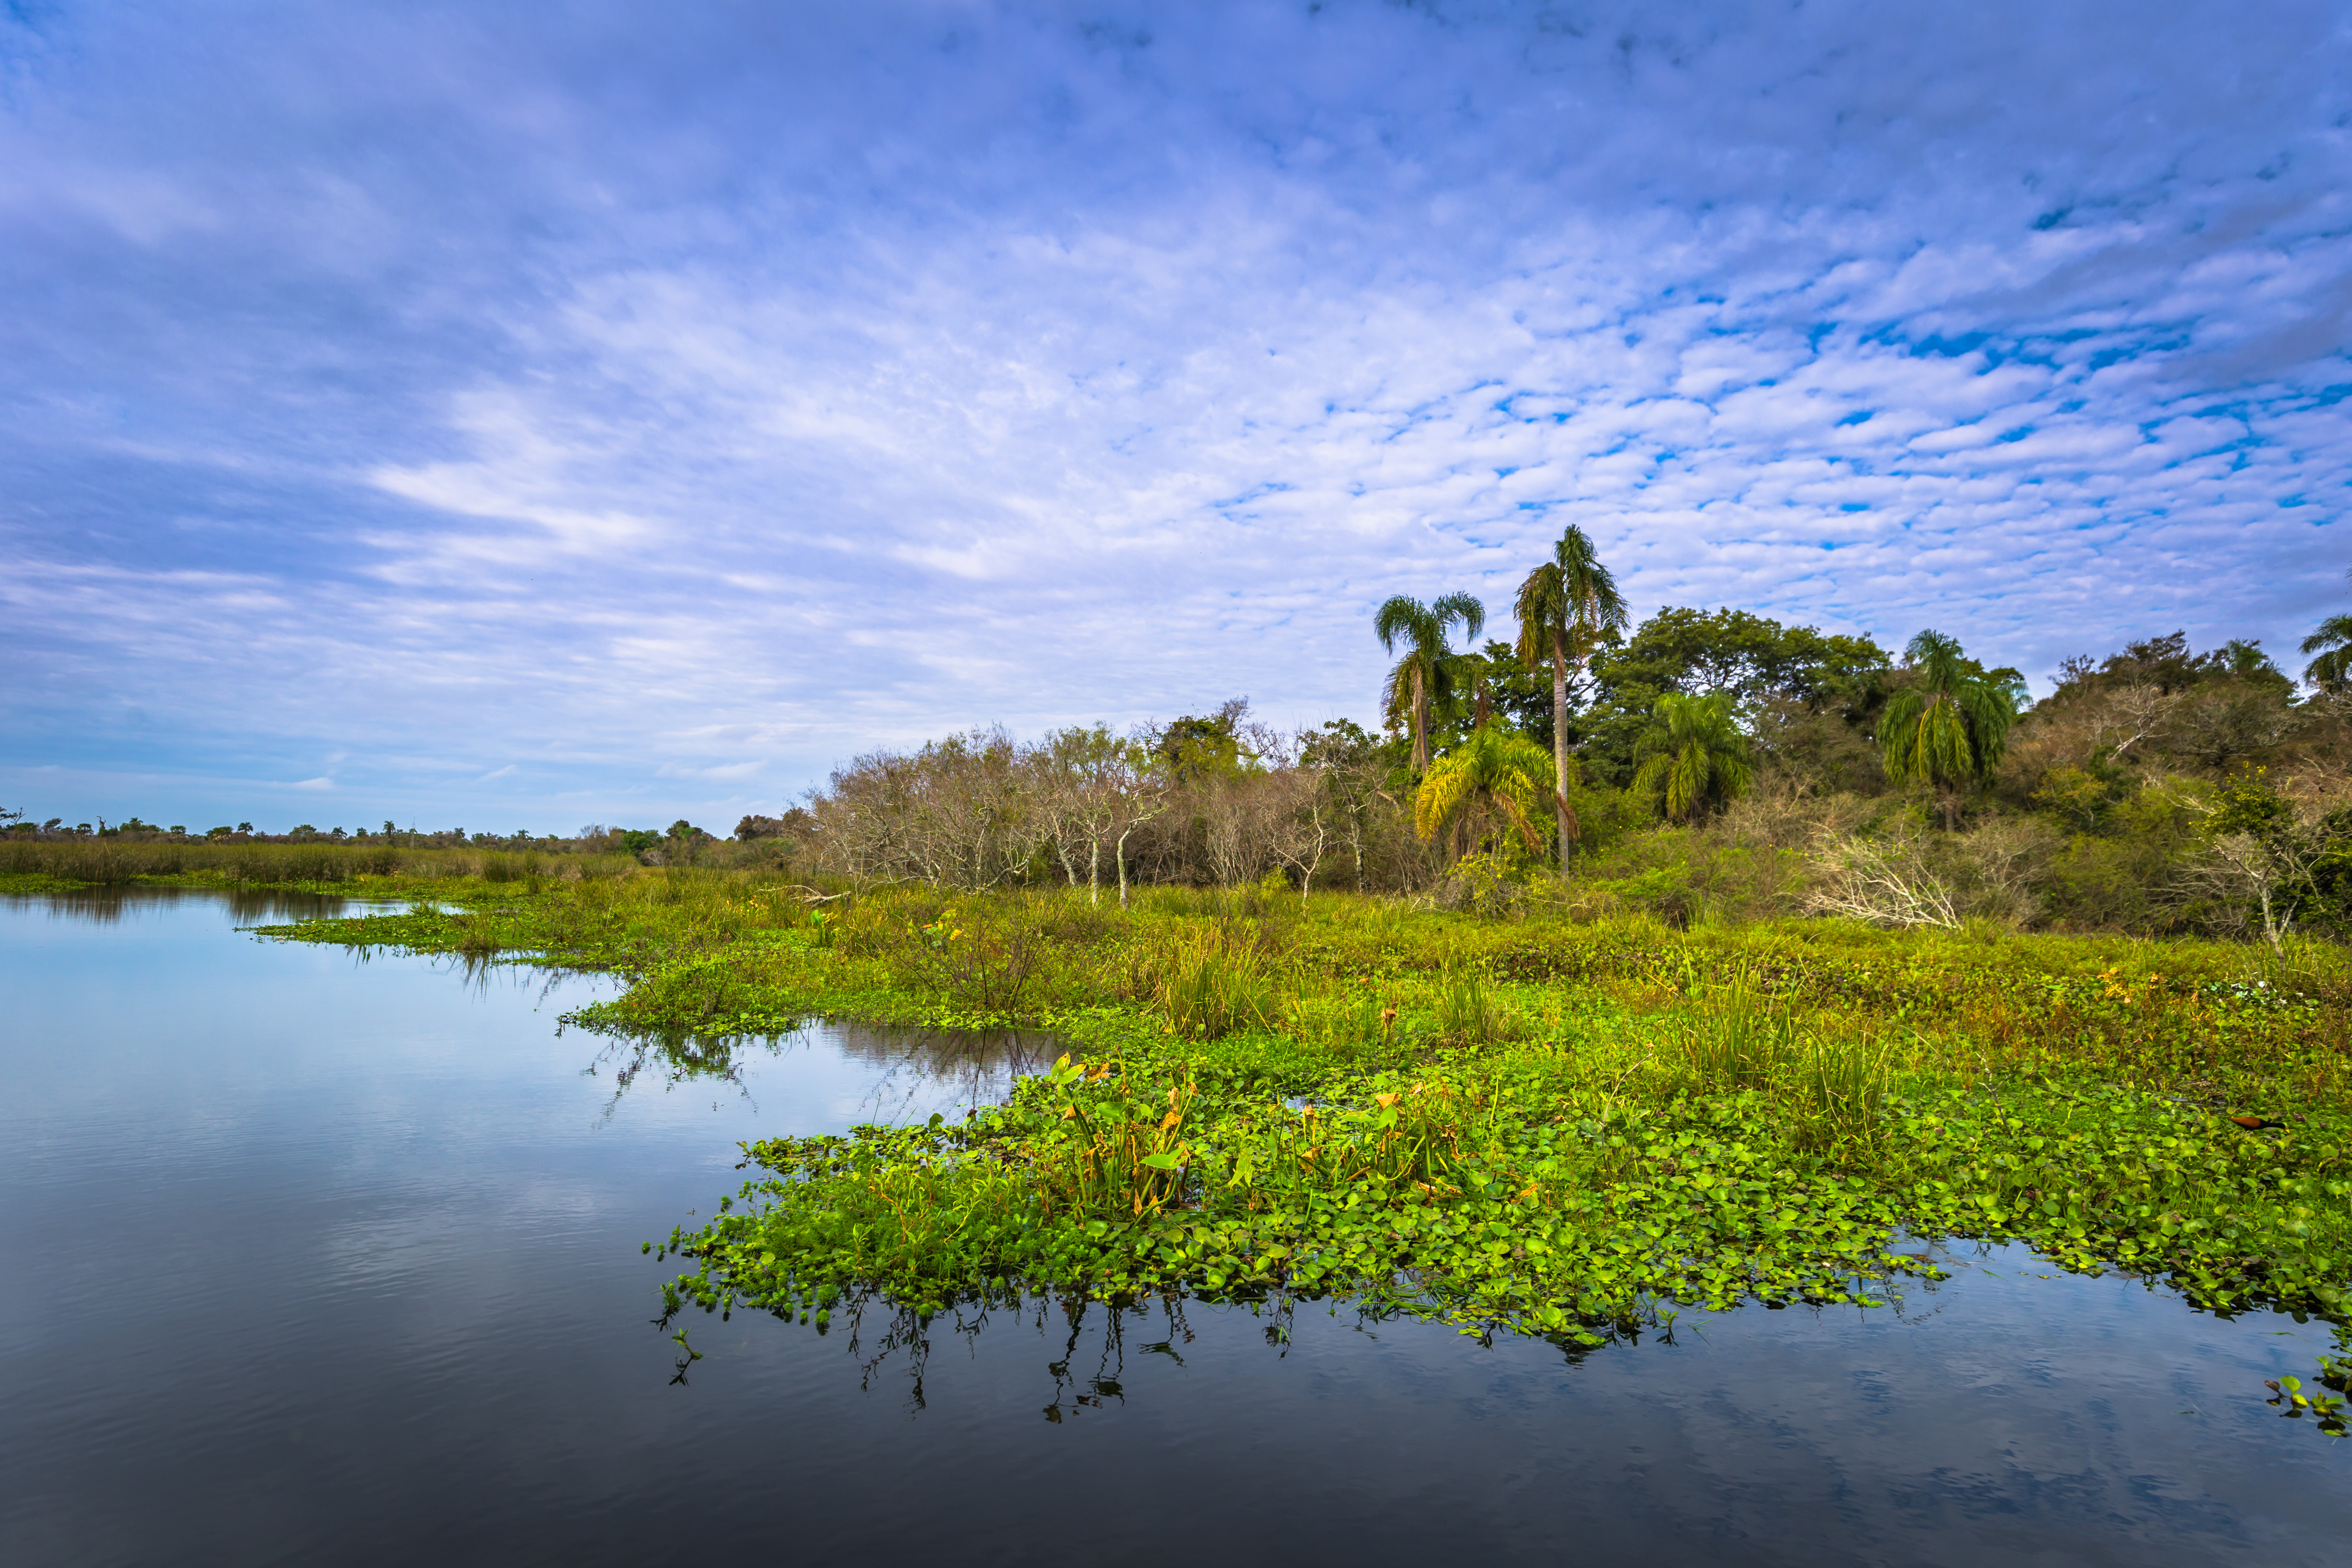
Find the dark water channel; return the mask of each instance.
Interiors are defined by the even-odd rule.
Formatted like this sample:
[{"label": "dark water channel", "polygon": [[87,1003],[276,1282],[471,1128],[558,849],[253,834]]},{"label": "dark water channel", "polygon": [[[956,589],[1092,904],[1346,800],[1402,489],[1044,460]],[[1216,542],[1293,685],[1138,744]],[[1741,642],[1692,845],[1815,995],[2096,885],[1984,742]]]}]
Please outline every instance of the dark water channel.
[{"label": "dark water channel", "polygon": [[201,898],[0,901],[0,1560],[10,1563],[608,1563],[814,1557],[862,1562],[1284,1562],[2339,1563],[2352,1560],[2352,1453],[2263,1405],[2263,1378],[2308,1371],[2325,1333],[2275,1319],[2216,1321],[2125,1280],[2068,1278],[2012,1249],[1977,1258],[1895,1311],[1741,1311],[1683,1325],[1676,1343],[1612,1347],[1572,1365],[1544,1344],[1480,1346],[1448,1331],[1301,1310],[1283,1348],[1244,1310],[1077,1324],[1000,1315],[969,1339],[935,1328],[927,1356],[775,1322],[692,1318],[701,1362],[674,1384],[675,1346],[649,1324],[663,1268],[636,1248],[735,1187],[736,1140],[950,1110],[996,1091],[1031,1040],[988,1048],[824,1030],[731,1058],[731,1075],[677,1081],[663,1058],[556,1028],[556,1015],[604,993],[605,983],[262,942],[234,928],[292,911]]}]

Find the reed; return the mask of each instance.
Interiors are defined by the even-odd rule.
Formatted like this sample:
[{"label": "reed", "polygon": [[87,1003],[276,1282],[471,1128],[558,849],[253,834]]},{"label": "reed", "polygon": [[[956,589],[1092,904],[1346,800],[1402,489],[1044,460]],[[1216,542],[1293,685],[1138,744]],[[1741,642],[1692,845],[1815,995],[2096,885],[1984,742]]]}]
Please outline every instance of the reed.
[{"label": "reed", "polygon": [[1752,973],[1741,970],[1720,986],[1702,990],[1690,1013],[1672,1025],[1669,1039],[1678,1077],[1698,1093],[1714,1094],[1769,1089],[1780,1082],[1805,1056],[1809,1047],[1807,1036],[1790,1010],[1762,992]]},{"label": "reed", "polygon": [[1516,1019],[1484,977],[1472,968],[1447,973],[1439,983],[1436,1000],[1436,1017],[1438,1037],[1447,1044],[1470,1047],[1488,1047],[1514,1037]]},{"label": "reed", "polygon": [[1247,1028],[1270,1028],[1276,1010],[1262,953],[1247,935],[1237,936],[1228,929],[1213,928],[1184,933],[1170,942],[1157,962],[1157,1000],[1170,1035],[1181,1039],[1214,1040]]}]

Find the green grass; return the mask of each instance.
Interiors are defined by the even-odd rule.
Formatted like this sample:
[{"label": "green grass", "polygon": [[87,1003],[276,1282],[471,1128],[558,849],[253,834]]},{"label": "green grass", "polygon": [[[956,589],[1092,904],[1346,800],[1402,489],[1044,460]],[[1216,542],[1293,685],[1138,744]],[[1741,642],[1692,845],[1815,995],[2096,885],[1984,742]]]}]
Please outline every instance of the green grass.
[{"label": "green grass", "polygon": [[2126,1269],[2220,1312],[2270,1306],[2343,1325],[2352,1304],[2352,1107],[2346,1044],[2352,968],[2342,950],[2092,937],[1893,933],[1822,921],[1679,932],[1643,920],[1482,921],[1347,894],[1281,899],[1155,889],[1125,914],[1061,893],[972,898],[898,889],[825,905],[822,919],[775,878],[687,870],[572,880],[482,882],[436,910],[289,927],[286,935],[618,971],[624,994],[573,1016],[591,1028],[718,1042],[824,1016],[940,1024],[1045,1023],[1069,1042],[1069,1060],[967,1122],[771,1141],[747,1150],[764,1171],[708,1224],[659,1244],[695,1263],[668,1288],[668,1306],[825,1315],[886,1301],[916,1314],[1042,1290],[1127,1299],[1178,1292],[1221,1300],[1349,1296],[1365,1309],[1584,1342],[1687,1307],[1883,1299],[1927,1265],[1896,1244],[1900,1235],[2024,1241],[2071,1269]]}]

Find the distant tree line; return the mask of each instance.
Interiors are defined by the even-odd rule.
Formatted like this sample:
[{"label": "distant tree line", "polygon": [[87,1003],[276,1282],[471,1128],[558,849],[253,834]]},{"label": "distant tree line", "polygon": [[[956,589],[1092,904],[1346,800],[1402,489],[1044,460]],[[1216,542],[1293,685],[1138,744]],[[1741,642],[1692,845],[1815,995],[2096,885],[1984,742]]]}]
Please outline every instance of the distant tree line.
[{"label": "distant tree line", "polygon": [[859,886],[917,881],[967,889],[1055,883],[1118,900],[1138,882],[1402,892],[1503,912],[1534,900],[1649,910],[1676,922],[1816,912],[1891,923],[2234,932],[2279,943],[2295,931],[2341,932],[2352,920],[2352,614],[2328,617],[2303,643],[2300,681],[2249,639],[2197,651],[2179,631],[2066,659],[2049,695],[2031,702],[2018,669],[1983,664],[1941,630],[1921,630],[1900,650],[1735,608],[1667,607],[1633,625],[1607,567],[1573,527],[1518,585],[1514,639],[1485,639],[1486,607],[1466,592],[1377,605],[1370,630],[1391,661],[1380,688],[1377,731],[1343,719],[1286,733],[1254,720],[1247,700],[1125,731],[1079,725],[1028,741],[993,728],[856,758],[779,816],[745,815],[727,842],[683,819],[664,829],[589,826],[571,837],[448,831],[212,828],[0,816],[10,837],[264,841],[626,854],[647,865],[769,865]]},{"label": "distant tree line", "polygon": [[1948,633],[1923,629],[1900,650],[1735,608],[1666,607],[1635,626],[1589,540],[1572,527],[1518,589],[1516,639],[1481,641],[1486,609],[1466,592],[1381,604],[1370,629],[1391,661],[1381,687],[1378,732],[1344,720],[1286,734],[1253,721],[1246,700],[1122,733],[1080,726],[1026,742],[997,728],[855,759],[784,818],[746,818],[737,835],[773,839],[799,863],[861,883],[919,881],[967,889],[1055,882],[1114,899],[1137,882],[1382,889],[1502,907],[1538,896],[1651,909],[1679,921],[1814,911],[1892,922],[2235,931],[2280,941],[2291,930],[2337,930],[2352,908],[2352,615],[2322,623],[2299,684],[2251,640],[2196,652],[2178,631],[2065,662],[2052,694],[2032,703],[2017,668],[1982,664]]}]

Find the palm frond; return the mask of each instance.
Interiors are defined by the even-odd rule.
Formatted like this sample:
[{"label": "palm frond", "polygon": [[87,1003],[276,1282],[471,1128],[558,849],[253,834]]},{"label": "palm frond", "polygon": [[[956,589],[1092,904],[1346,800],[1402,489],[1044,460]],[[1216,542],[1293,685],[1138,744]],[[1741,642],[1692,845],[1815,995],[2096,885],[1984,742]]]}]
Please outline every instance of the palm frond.
[{"label": "palm frond", "polygon": [[2304,679],[2316,685],[2332,689],[2344,685],[2352,676],[2352,615],[2338,615],[2323,621],[2312,635],[2301,640],[2299,652],[2319,655],[2304,668]]},{"label": "palm frond", "polygon": [[[1532,833],[1525,816],[1553,791],[1551,758],[1542,749],[1517,733],[1484,727],[1473,732],[1459,748],[1432,764],[1413,799],[1415,829],[1424,840],[1433,839],[1468,805],[1482,799],[1495,805],[1524,833]],[[1529,842],[1540,851],[1539,836]]]},{"label": "palm frond", "polygon": [[1552,653],[1552,636],[1566,626],[1570,607],[1563,590],[1561,570],[1556,563],[1546,563],[1533,569],[1521,583],[1515,603],[1515,613],[1520,627],[1516,651],[1524,667],[1532,672],[1539,670]]},{"label": "palm frond", "polygon": [[1448,765],[1456,762],[1456,756],[1450,756],[1433,763],[1414,795],[1414,822],[1416,831],[1424,841],[1433,840],[1476,793],[1476,782],[1470,769]]},{"label": "palm frond", "polygon": [[1493,798],[1496,808],[1512,823],[1532,852],[1540,855],[1545,847],[1541,833],[1532,826],[1524,811],[1508,795],[1498,793]]},{"label": "palm frond", "polygon": [[1432,604],[1430,610],[1439,625],[1439,645],[1443,646],[1444,626],[1455,621],[1462,625],[1466,638],[1475,639],[1482,633],[1486,611],[1482,602],[1467,592],[1458,591],[1440,597]]},{"label": "palm frond", "polygon": [[2298,651],[2307,654],[2352,644],[2352,614],[2340,614],[2323,620],[2313,634],[2303,639]]},{"label": "palm frond", "polygon": [[1426,647],[1433,640],[1443,642],[1443,633],[1429,607],[1406,595],[1395,595],[1384,602],[1375,613],[1374,630],[1385,652],[1394,652],[1396,642],[1401,638],[1416,647]]},{"label": "palm frond", "polygon": [[1931,629],[1920,631],[1906,647],[1906,659],[1922,674],[1929,690],[1948,691],[1962,677],[1963,652],[1959,641],[1945,634]]},{"label": "palm frond", "polygon": [[1590,538],[1579,528],[1570,525],[1555,547],[1554,559],[1561,575],[1561,590],[1569,606],[1568,619],[1578,634],[1578,641],[1587,650],[1603,631],[1622,629],[1628,622],[1628,610],[1609,569],[1600,561]]},{"label": "palm frond", "polygon": [[1744,795],[1753,776],[1746,740],[1732,717],[1732,700],[1727,693],[1697,698],[1670,692],[1658,698],[1651,727],[1637,742],[1636,755],[1642,761],[1632,787],[1655,800],[1668,817],[1685,817],[1712,804]]}]

